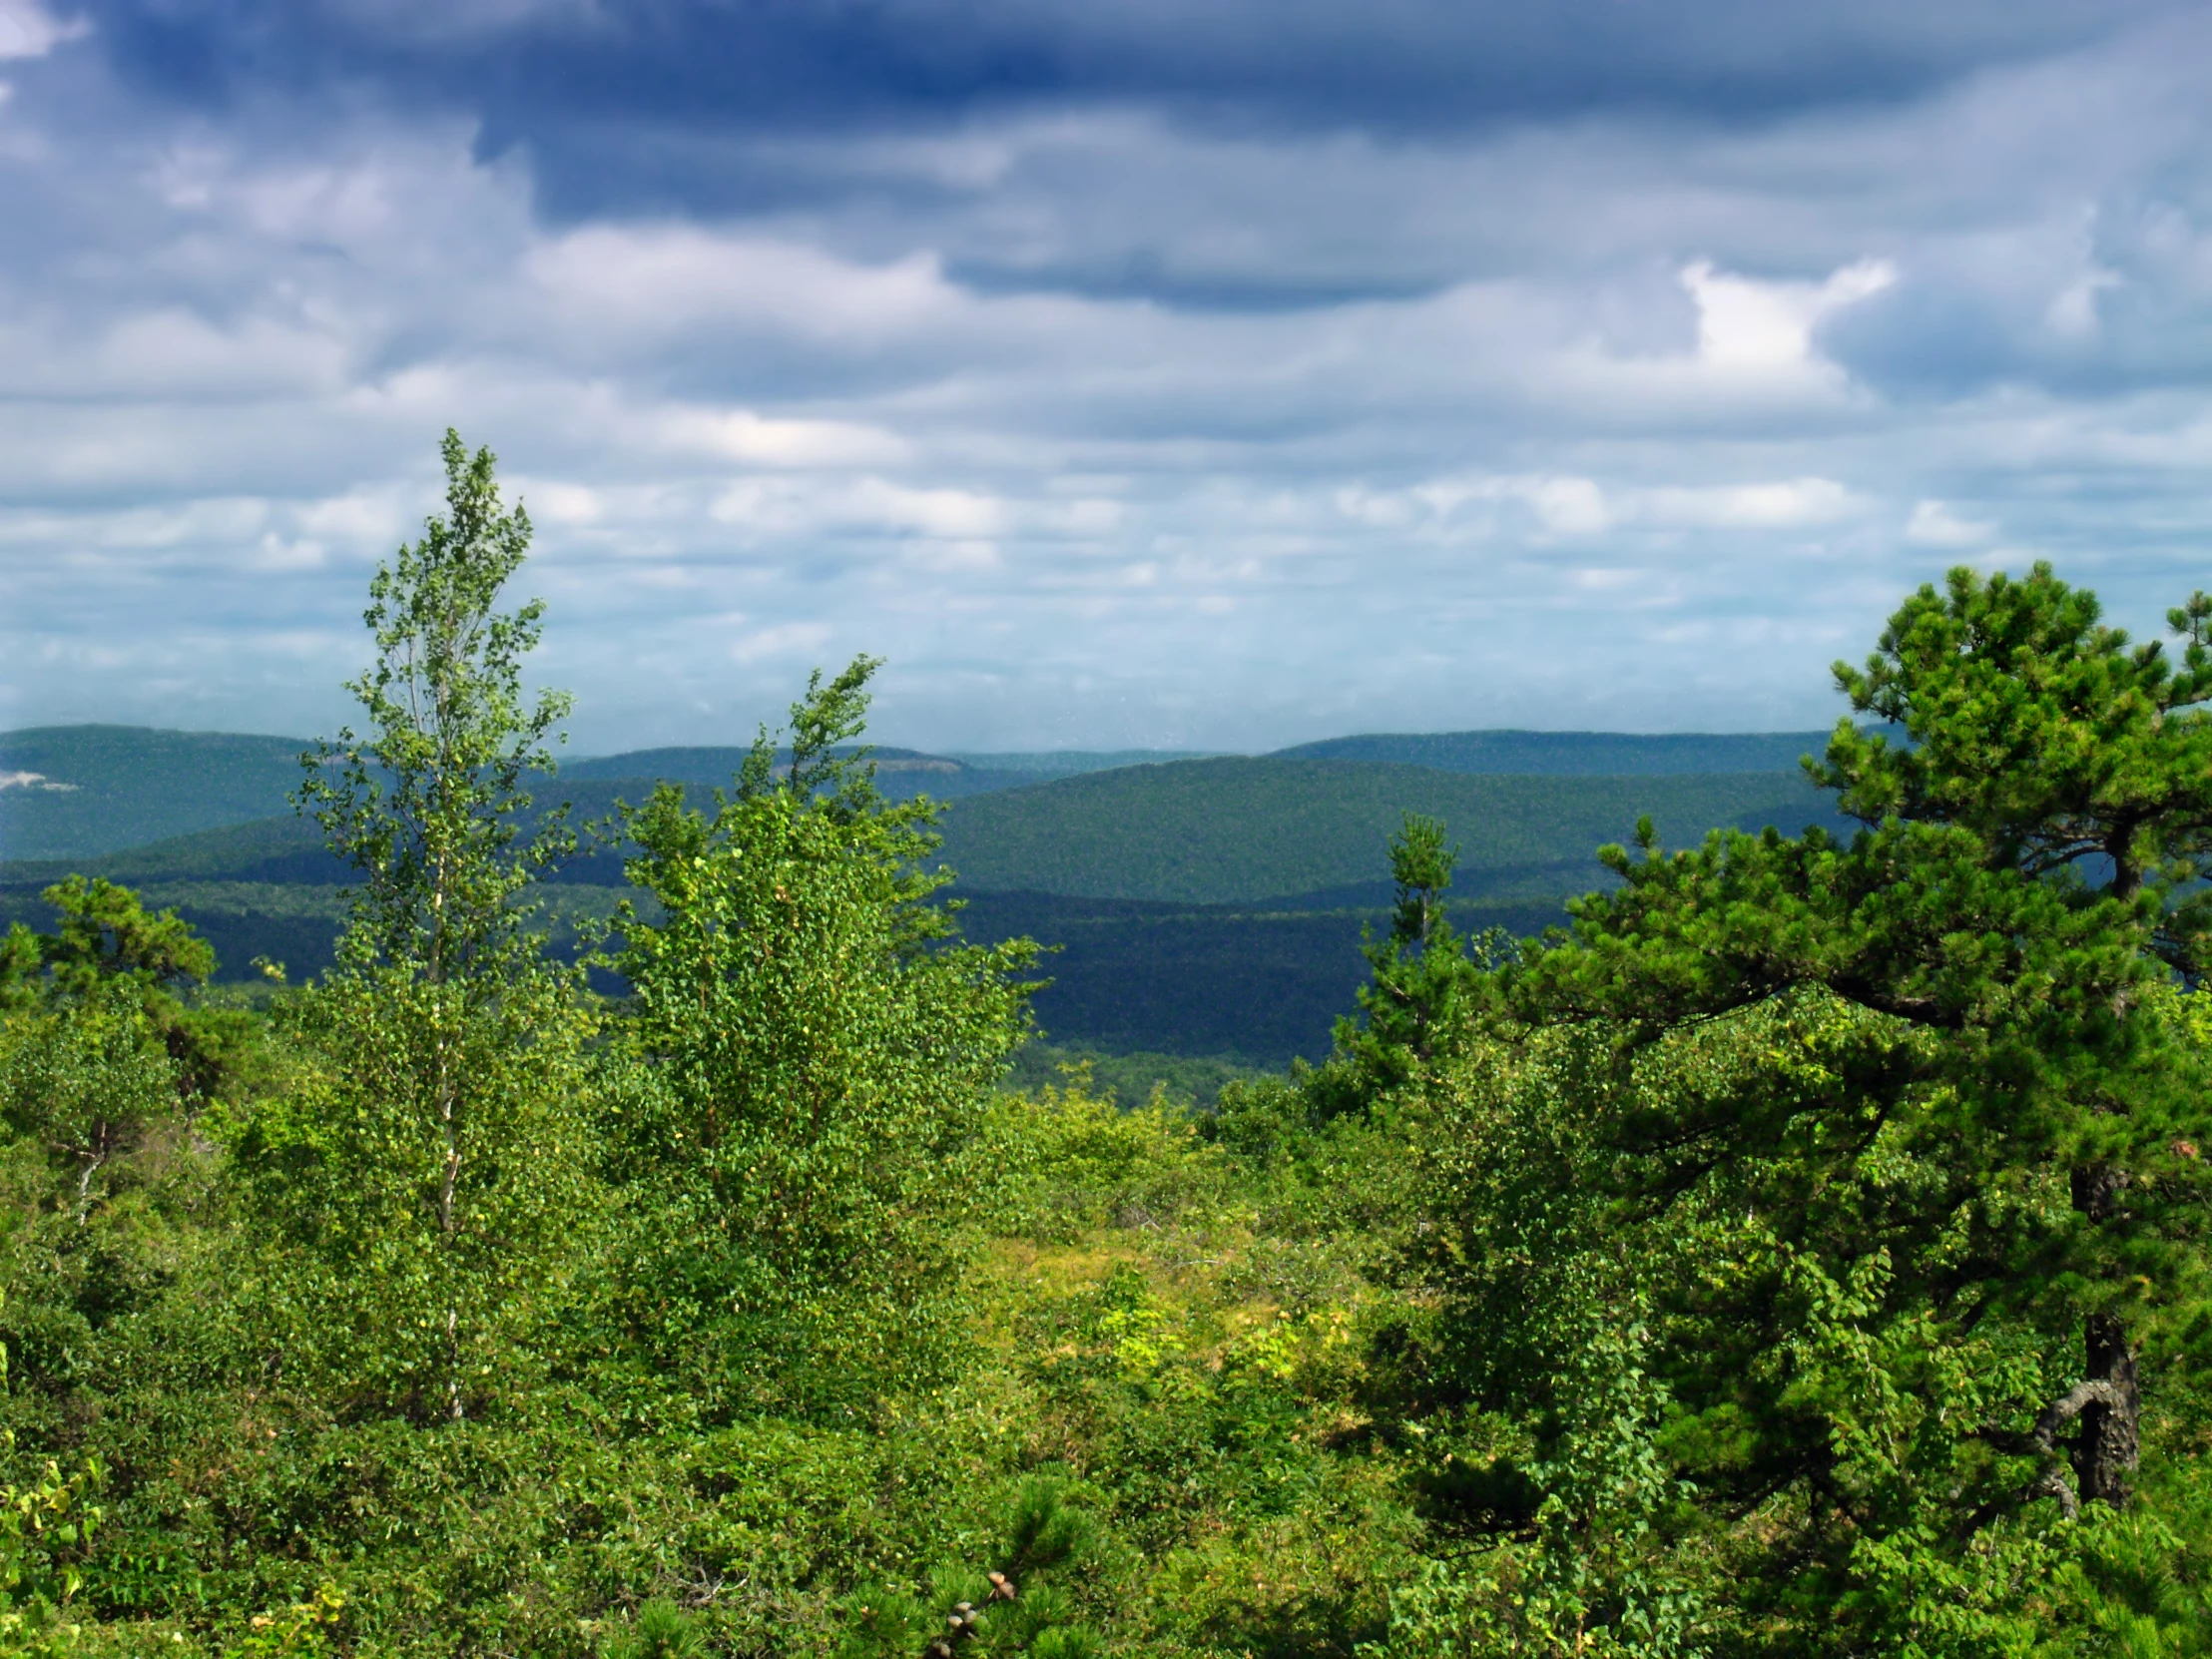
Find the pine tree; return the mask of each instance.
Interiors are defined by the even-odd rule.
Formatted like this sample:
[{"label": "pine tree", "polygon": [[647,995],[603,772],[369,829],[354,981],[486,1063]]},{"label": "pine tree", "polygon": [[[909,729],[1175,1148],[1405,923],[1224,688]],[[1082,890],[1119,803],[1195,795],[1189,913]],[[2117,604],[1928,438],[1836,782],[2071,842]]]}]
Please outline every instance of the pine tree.
[{"label": "pine tree", "polygon": [[1866,668],[1835,670],[1855,709],[1902,725],[1902,742],[1842,723],[1814,775],[1864,827],[1854,835],[1723,832],[1670,854],[1643,823],[1636,847],[1601,853],[1622,884],[1571,905],[1573,925],[1486,983],[1518,1051],[1530,1108],[1484,1107],[1491,1143],[1517,1110],[1546,1113],[1548,1157],[1446,1184],[1462,1207],[1434,1249],[1471,1386],[1532,1402],[1549,1396],[1519,1330],[1530,1258],[1496,1218],[1554,1202],[1523,1190],[1549,1183],[1592,1230],[1571,1248],[1639,1262],[1656,1332],[1652,1364],[1674,1405],[1665,1444],[1714,1514],[1762,1515],[1770,1578],[1748,1575],[1739,1599],[1800,1647],[1899,1639],[1917,1583],[1955,1585],[1958,1618],[2008,1550],[2038,1551],[2036,1514],[2113,1514],[2130,1504],[2151,1389],[2186,1389],[2205,1323],[2204,1164],[2212,1085],[2194,984],[2207,932],[2193,885],[2212,839],[2212,669],[2202,595],[2172,613],[2181,662],[2102,624],[2095,600],[2037,567],[2022,581],[1961,571],[1901,607]]}]

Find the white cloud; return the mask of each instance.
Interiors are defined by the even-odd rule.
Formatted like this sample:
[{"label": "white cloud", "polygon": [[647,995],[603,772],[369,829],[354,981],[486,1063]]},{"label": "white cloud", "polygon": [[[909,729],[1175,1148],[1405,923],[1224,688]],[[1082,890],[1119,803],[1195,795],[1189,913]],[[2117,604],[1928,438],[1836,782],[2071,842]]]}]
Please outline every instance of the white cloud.
[{"label": "white cloud", "polygon": [[856,481],[841,505],[853,520],[913,531],[933,537],[964,539],[991,535],[1003,529],[1008,521],[1007,503],[988,495],[954,488],[914,488],[871,477]]},{"label": "white cloud", "polygon": [[2125,287],[2125,279],[2116,273],[2093,268],[2061,290],[2052,300],[2045,312],[2046,324],[2058,335],[2076,339],[2094,335],[2098,329],[2098,295],[2108,289]]},{"label": "white cloud", "polygon": [[309,502],[297,510],[298,527],[308,535],[366,543],[383,544],[395,542],[409,527],[395,491],[386,488],[352,490],[344,494]]},{"label": "white cloud", "polygon": [[1896,269],[1886,260],[1860,260],[1836,272],[1823,282],[1762,281],[1722,272],[1704,260],[1683,269],[1680,279],[1699,309],[1697,355],[1700,362],[1715,371],[1753,375],[1787,374],[1801,369],[1813,358],[1812,331],[1828,314],[1884,290],[1897,280]]},{"label": "white cloud", "polygon": [[1523,496],[1535,510],[1547,529],[1559,534],[1594,534],[1607,529],[1614,520],[1615,512],[1595,484],[1584,478],[1557,477],[1542,480]]},{"label": "white cloud", "polygon": [[[1897,270],[1889,261],[1860,259],[1842,266],[1820,282],[1764,280],[1728,272],[1709,261],[1693,262],[1674,273],[1679,293],[1689,302],[1694,320],[1687,339],[1654,344],[1636,336],[1650,331],[1616,325],[1611,331],[1628,337],[1620,344],[1585,323],[1580,335],[1534,354],[1521,370],[1532,402],[1561,410],[1580,424],[1665,432],[1718,421],[1746,433],[1784,418],[1803,423],[1867,402],[1844,369],[1821,351],[1816,331],[1833,317],[1898,283]],[[1517,328],[1519,352],[1528,353],[1528,320]]]},{"label": "white cloud", "polygon": [[608,511],[602,492],[585,486],[557,481],[534,482],[514,480],[515,493],[524,499],[534,523],[567,526],[586,526],[601,522]]},{"label": "white cloud", "polygon": [[79,786],[49,780],[43,775],[34,772],[0,770],[0,791],[15,789],[30,791],[63,793],[74,792]]},{"label": "white cloud", "polygon": [[1369,523],[1403,523],[1419,509],[1446,518],[1467,503],[1511,503],[1525,510],[1539,529],[1546,534],[1566,536],[1597,534],[1613,527],[1618,513],[1599,484],[1590,478],[1570,475],[1527,474],[1498,476],[1466,475],[1434,480],[1395,497],[1362,492],[1344,492],[1359,504],[1362,515]]},{"label": "white cloud", "polygon": [[1682,527],[1745,530],[1791,530],[1836,524],[1863,510],[1864,504],[1842,483],[1822,477],[1805,477],[1786,481],[1687,488],[1661,488],[1646,492],[1638,502],[1637,518],[1649,523]]},{"label": "white cloud", "polygon": [[1767,482],[1645,487],[1632,483],[1605,484],[1588,477],[1565,475],[1459,476],[1431,482],[1395,495],[1355,489],[1338,492],[1339,509],[1370,524],[1409,525],[1421,511],[1446,519],[1470,503],[1510,503],[1527,511],[1535,529],[1548,536],[1589,537],[1620,531],[1655,529],[1791,530],[1838,524],[1865,512],[1868,503],[1843,484],[1829,478],[1809,477]]},{"label": "white cloud", "polygon": [[590,227],[530,252],[523,271],[568,325],[590,331],[666,337],[718,323],[768,325],[840,340],[880,337],[943,321],[963,308],[962,298],[943,278],[934,256],[916,253],[875,267],[849,262],[805,245],[720,235],[680,225],[648,228]]},{"label": "white cloud", "polygon": [[0,61],[41,58],[57,45],[88,33],[91,25],[81,18],[65,23],[58,21],[32,0],[0,0]]},{"label": "white cloud", "polygon": [[896,464],[909,458],[911,446],[896,433],[860,422],[768,417],[748,409],[727,410],[675,409],[660,415],[657,426],[670,447],[744,464],[781,468],[860,467]]},{"label": "white cloud", "polygon": [[1992,522],[1960,518],[1941,500],[1924,499],[1916,503],[1904,530],[1905,539],[1914,545],[1949,549],[1973,547],[1988,542],[1996,533],[1997,526]]},{"label": "white cloud", "polygon": [[727,643],[727,654],[730,660],[744,666],[766,663],[802,662],[818,658],[832,636],[829,625],[812,622],[786,622],[741,634]]}]

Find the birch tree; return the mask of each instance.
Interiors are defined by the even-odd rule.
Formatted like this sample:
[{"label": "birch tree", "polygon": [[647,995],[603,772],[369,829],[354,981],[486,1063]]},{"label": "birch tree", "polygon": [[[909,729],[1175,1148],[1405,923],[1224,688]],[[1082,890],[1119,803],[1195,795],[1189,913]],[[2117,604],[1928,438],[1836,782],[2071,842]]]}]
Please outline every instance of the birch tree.
[{"label": "birch tree", "polygon": [[370,667],[347,686],[366,716],[361,736],[348,729],[310,754],[298,803],[356,874],[349,920],[333,970],[296,1000],[290,1015],[325,1064],[285,1102],[259,1115],[244,1141],[245,1165],[276,1186],[269,1205],[308,1270],[271,1288],[293,1315],[296,1346],[316,1362],[400,1408],[458,1419],[498,1389],[502,1366],[521,1350],[507,1338],[542,1312],[564,1277],[588,1164],[577,1104],[591,1015],[576,972],[548,960],[526,896],[575,841],[562,811],[535,814],[531,780],[553,774],[549,742],[570,701],[558,691],[525,696],[521,664],[540,638],[541,601],[502,611],[500,596],[525,559],[531,528],[522,507],[502,505],[490,450],[469,451],[453,431],[445,435],[446,511],[374,575],[365,621],[374,645]]}]

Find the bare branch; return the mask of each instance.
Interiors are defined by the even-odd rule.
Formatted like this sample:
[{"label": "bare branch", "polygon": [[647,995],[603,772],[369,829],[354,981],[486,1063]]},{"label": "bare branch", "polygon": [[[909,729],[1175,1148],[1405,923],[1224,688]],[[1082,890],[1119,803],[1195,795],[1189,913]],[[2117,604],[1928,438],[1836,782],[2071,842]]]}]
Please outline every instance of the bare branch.
[{"label": "bare branch", "polygon": [[2039,1416],[2031,1432],[2033,1440],[2045,1452],[2053,1452],[2056,1433],[2065,1423],[2074,1419],[2091,1403],[2124,1409],[2127,1402],[2122,1389],[2110,1382],[2091,1379],[2078,1384],[2048,1406]]}]

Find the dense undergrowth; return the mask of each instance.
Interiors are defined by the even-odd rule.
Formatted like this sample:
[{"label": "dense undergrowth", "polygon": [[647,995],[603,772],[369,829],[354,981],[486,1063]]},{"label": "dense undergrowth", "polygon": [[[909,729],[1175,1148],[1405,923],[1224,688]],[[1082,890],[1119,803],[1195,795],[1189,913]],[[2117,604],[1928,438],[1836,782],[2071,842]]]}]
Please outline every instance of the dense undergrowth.
[{"label": "dense undergrowth", "polygon": [[[1707,1211],[1590,1249],[1589,1213],[1531,1215],[1540,1194],[1575,1193],[1590,1126],[1571,1122],[1589,1056],[1566,1039],[1515,1056],[1499,1049],[1379,1111],[1332,1114],[1357,1081],[1343,1064],[1226,1089],[1217,1112],[1122,1105],[1080,1076],[988,1102],[965,1148],[956,1202],[938,1220],[958,1236],[960,1274],[927,1310],[936,1337],[857,1392],[809,1365],[847,1364],[826,1351],[740,1360],[767,1408],[653,1350],[666,1339],[665,1283],[619,1284],[651,1193],[607,1191],[562,1292],[509,1329],[499,1380],[461,1419],[295,1375],[254,1201],[234,1172],[246,1113],[214,1103],[177,1115],[167,1051],[87,1027],[88,1011],[14,1016],[5,1059],[11,1124],[25,1122],[28,1094],[71,1081],[141,1094],[149,1128],[78,1200],[69,1166],[30,1136],[9,1149],[5,1337],[15,1489],[100,1511],[88,1539],[47,1527],[28,1553],[80,1580],[50,1652],[624,1653],[653,1605],[702,1654],[915,1656],[961,1600],[983,1608],[1023,1505],[1056,1504],[1078,1523],[1075,1558],[1016,1579],[1066,1639],[973,1651],[1276,1656],[1713,1652],[2200,1653],[2208,1639],[2206,1411],[2176,1369],[2147,1427],[2141,1497],[2127,1514],[2063,1521],[2049,1503],[1952,1545],[1943,1527],[1825,1549],[1818,1484],[1788,1479],[1764,1497],[1700,1509],[1682,1468],[1712,1455],[1698,1384],[1720,1341],[1685,1304],[1697,1288],[1761,1281],[1756,1229]],[[1962,1408],[2025,1419],[2065,1357],[1869,1320],[1868,1287],[1828,1285],[1789,1343],[1851,1482],[1899,1491],[1938,1474],[1936,1502],[1958,1483]],[[1816,1062],[1840,1015],[1700,1035],[1696,1065]],[[247,1049],[264,1101],[295,1081],[281,1053]],[[1500,1355],[1542,1376],[1498,1386]]]}]

